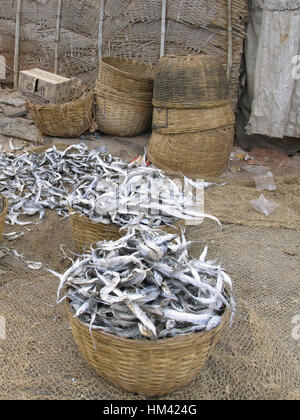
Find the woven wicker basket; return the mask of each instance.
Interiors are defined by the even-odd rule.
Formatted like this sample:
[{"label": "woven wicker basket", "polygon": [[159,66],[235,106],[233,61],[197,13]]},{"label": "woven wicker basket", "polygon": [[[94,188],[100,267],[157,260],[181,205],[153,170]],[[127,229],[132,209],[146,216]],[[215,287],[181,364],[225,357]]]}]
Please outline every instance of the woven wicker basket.
[{"label": "woven wicker basket", "polygon": [[155,69],[155,67],[135,60],[115,57],[105,57],[99,61],[98,80],[99,83],[113,91],[128,94],[132,97],[141,98],[139,95],[140,92],[153,92],[153,84]]},{"label": "woven wicker basket", "polygon": [[189,133],[218,128],[234,124],[235,119],[230,103],[222,106],[212,108],[192,109],[171,109],[154,107],[153,112],[152,130],[157,133],[162,134],[174,134]]},{"label": "woven wicker basket", "polygon": [[81,323],[73,314],[67,304],[69,320],[74,339],[83,358],[106,380],[128,391],[148,396],[162,395],[180,388],[191,382],[200,371],[213,351],[220,338],[221,334],[229,319],[229,311],[225,312],[220,326],[209,332],[191,334],[179,337],[155,341],[139,340],[132,340],[105,333],[98,330],[92,332],[92,338],[89,332],[89,328]]},{"label": "woven wicker basket", "polygon": [[[84,216],[74,212],[74,210],[69,207],[69,211],[72,235],[74,241],[79,252],[83,251],[85,247],[89,247],[92,243],[103,240],[109,241],[114,240],[118,240],[122,235],[119,230],[120,226],[113,224],[108,225],[100,223],[92,223],[88,218]],[[175,231],[186,224],[181,220],[176,222],[173,226],[163,226],[159,228],[162,230],[172,233],[177,232]]]},{"label": "woven wicker basket", "polygon": [[226,168],[232,148],[234,140],[234,126],[228,126],[226,127],[194,133],[166,135],[162,134],[152,133],[152,135],[147,150],[147,157],[156,167],[166,170],[179,172],[186,176],[193,178],[211,176],[219,176]]},{"label": "woven wicker basket", "polygon": [[145,132],[151,128],[152,114],[153,109],[151,101],[145,101],[118,96],[106,91],[97,91],[95,96],[96,108],[96,122],[99,131],[110,135],[114,135],[122,137],[133,137]]},{"label": "woven wicker basket", "polygon": [[0,215],[0,239],[2,238],[4,226],[5,221],[8,209],[8,203],[6,198],[2,195],[0,195],[3,201],[3,209]]},{"label": "woven wicker basket", "polygon": [[145,92],[144,91],[140,91],[132,90],[129,92],[125,92],[121,90],[116,90],[112,88],[108,85],[104,85],[99,79],[96,80],[95,89],[95,94],[97,94],[101,95],[107,93],[121,98],[137,100],[149,102],[152,104],[153,94],[153,90]]},{"label": "woven wicker basket", "polygon": [[76,137],[82,134],[90,128],[94,122],[93,117],[93,108],[94,96],[92,92],[90,92],[77,99],[70,102],[59,105],[37,105],[27,100],[27,107],[35,123],[40,131],[41,135],[47,135],[57,137]]},{"label": "woven wicker basket", "polygon": [[157,107],[170,108],[203,108],[214,107],[227,104],[229,101],[229,92],[225,69],[223,64],[219,59],[203,54],[191,56],[166,56],[161,59],[158,65],[154,81],[154,86],[153,105]]}]

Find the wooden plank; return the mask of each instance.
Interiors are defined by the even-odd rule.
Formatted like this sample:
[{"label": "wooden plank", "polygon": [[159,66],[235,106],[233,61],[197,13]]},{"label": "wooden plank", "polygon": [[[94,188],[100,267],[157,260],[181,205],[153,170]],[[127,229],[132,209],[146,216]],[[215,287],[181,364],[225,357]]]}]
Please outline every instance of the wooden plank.
[{"label": "wooden plank", "polygon": [[103,37],[104,16],[105,4],[105,0],[100,0],[100,17],[99,24],[98,43],[98,55],[99,61],[102,57]]},{"label": "wooden plank", "polygon": [[60,30],[61,19],[62,9],[62,0],[58,0],[57,11],[56,31],[55,46],[55,56],[54,73],[57,74],[58,72],[58,66],[59,50]]},{"label": "wooden plank", "polygon": [[16,20],[15,31],[15,42],[14,63],[14,88],[17,89],[18,85],[19,65],[19,56],[20,36],[21,17],[22,1],[23,0],[17,0]]},{"label": "wooden plank", "polygon": [[229,83],[231,75],[233,60],[233,45],[232,26],[232,0],[227,0],[227,4],[228,24],[228,49],[227,68],[227,77]]},{"label": "wooden plank", "polygon": [[161,29],[161,41],[160,56],[161,58],[164,56],[165,50],[165,45],[166,27],[166,16],[167,4],[167,0],[162,0],[162,10]]}]

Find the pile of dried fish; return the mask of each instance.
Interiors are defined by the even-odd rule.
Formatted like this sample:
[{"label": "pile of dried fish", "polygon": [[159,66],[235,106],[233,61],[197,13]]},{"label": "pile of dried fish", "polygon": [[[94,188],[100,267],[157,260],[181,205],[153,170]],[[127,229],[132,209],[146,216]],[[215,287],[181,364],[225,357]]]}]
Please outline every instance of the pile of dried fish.
[{"label": "pile of dried fish", "polygon": [[[153,226],[164,224],[171,224],[179,218],[193,219],[205,216],[194,210],[192,194],[183,193],[181,188],[173,181],[166,177],[161,170],[144,165],[136,167],[135,163],[129,164],[109,155],[105,147],[98,147],[90,152],[85,144],[68,146],[64,151],[60,151],[54,146],[39,154],[18,150],[11,144],[12,150],[16,153],[0,153],[0,191],[9,201],[9,211],[6,220],[13,225],[28,225],[34,223],[40,223],[44,216],[47,208],[56,210],[61,217],[68,217],[68,204],[76,211],[90,218],[93,222],[114,223],[124,226],[131,222],[136,223],[136,217],[140,218],[138,222]],[[214,184],[206,183],[194,184],[191,180],[185,179],[185,184],[194,188],[204,188]],[[34,222],[20,219],[20,215],[39,215],[39,221]],[[73,191],[68,197],[69,191]]]},{"label": "pile of dried fish", "polygon": [[54,146],[40,154],[30,153],[26,151],[15,153],[0,153],[0,191],[9,201],[9,212],[6,219],[12,224],[27,225],[34,222],[20,220],[20,215],[34,215],[38,214],[40,221],[44,216],[46,208],[55,209],[59,215],[64,217],[68,214],[67,201],[67,193],[75,187],[81,178],[91,174],[102,174],[105,170],[106,161],[113,162],[117,160],[108,155],[105,147],[100,147],[90,152],[85,144],[68,146],[64,151],[60,151]]},{"label": "pile of dried fish", "polygon": [[[94,328],[123,337],[138,339],[145,337],[152,339],[171,337],[198,331],[208,331],[219,325],[226,308],[235,313],[235,304],[233,296],[231,279],[215,261],[206,260],[207,247],[198,259],[189,259],[188,249],[192,242],[186,242],[185,235],[167,234],[143,227],[129,228],[124,237],[114,242],[99,242],[93,245],[90,251],[79,257],[65,273],[61,274],[48,270],[60,279],[57,295],[58,303],[67,298],[75,316],[88,326],[91,334]],[[62,290],[66,290],[65,296],[60,300]]]},{"label": "pile of dried fish", "polygon": [[142,224],[154,227],[162,225],[170,225],[180,219],[195,220],[207,217],[217,221],[213,216],[205,215],[195,207],[194,189],[199,190],[215,184],[202,182],[196,183],[184,177],[184,184],[168,178],[161,170],[144,165],[136,167],[121,161],[115,161],[108,164],[100,161],[103,171],[101,175],[95,174],[84,177],[80,183],[68,197],[69,206],[76,212],[89,218],[92,222],[97,223],[109,224],[113,223],[123,227],[129,224]]}]

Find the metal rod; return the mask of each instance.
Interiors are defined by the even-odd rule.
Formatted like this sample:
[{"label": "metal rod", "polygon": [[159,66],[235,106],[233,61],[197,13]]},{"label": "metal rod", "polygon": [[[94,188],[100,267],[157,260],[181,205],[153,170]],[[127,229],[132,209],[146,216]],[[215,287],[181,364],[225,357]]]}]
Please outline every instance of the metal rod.
[{"label": "metal rod", "polygon": [[18,0],[17,3],[16,19],[15,32],[15,41],[14,62],[14,88],[17,89],[18,87],[19,64],[20,34],[21,18],[22,0]]},{"label": "metal rod", "polygon": [[230,81],[233,59],[232,55],[233,53],[233,47],[232,28],[232,0],[227,0],[227,4],[228,24],[228,49],[227,68],[227,76],[228,82]]},{"label": "metal rod", "polygon": [[162,10],[161,29],[161,41],[160,54],[160,58],[162,58],[164,56],[165,52],[165,45],[166,27],[166,16],[167,4],[167,0],[162,0]]},{"label": "metal rod", "polygon": [[58,69],[59,49],[60,33],[60,29],[62,10],[62,0],[58,0],[57,11],[56,29],[55,48],[55,58],[54,73],[56,74],[58,73]]},{"label": "metal rod", "polygon": [[98,53],[99,61],[102,57],[103,37],[104,16],[105,2],[105,1],[106,0],[100,0],[100,16],[99,25],[98,44]]}]

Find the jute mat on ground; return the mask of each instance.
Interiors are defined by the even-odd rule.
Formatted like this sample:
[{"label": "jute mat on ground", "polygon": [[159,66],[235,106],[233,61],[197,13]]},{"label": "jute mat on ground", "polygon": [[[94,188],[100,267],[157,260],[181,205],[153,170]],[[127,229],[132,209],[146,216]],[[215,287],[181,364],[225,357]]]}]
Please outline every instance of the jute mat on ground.
[{"label": "jute mat on ground", "polygon": [[[209,361],[194,381],[184,388],[160,398],[169,400],[236,399],[300,399],[300,342],[298,317],[300,313],[300,291],[299,274],[300,252],[300,232],[288,229],[264,227],[251,228],[246,226],[224,224],[222,229],[215,223],[205,221],[202,225],[188,228],[187,234],[189,238],[197,240],[192,250],[192,256],[199,255],[205,245],[209,245],[209,257],[219,259],[233,278],[238,310],[232,328],[227,328]],[[58,281],[45,270],[37,271],[30,270],[24,263],[10,255],[0,259],[0,268],[6,272],[0,279],[0,315],[6,319],[6,340],[0,340],[0,399],[63,399],[136,400],[144,397],[126,392],[106,382],[94,372],[80,356],[70,330],[63,305],[57,308],[55,316],[55,303]],[[57,271],[63,271],[67,267],[59,256],[59,245],[64,242],[70,249],[74,249],[68,220],[62,220],[53,213],[48,213],[44,223],[32,227],[32,232],[11,245],[11,249],[16,248],[28,258],[40,261]],[[16,228],[7,226],[6,231]]]},{"label": "jute mat on ground", "polygon": [[[247,226],[278,227],[300,230],[300,177],[296,176],[281,176],[275,178],[277,190],[273,191],[257,191],[254,180],[250,177],[246,180],[242,179],[229,179],[227,185],[222,187],[211,187],[205,191],[205,212],[217,217],[223,222],[243,225]],[[280,205],[271,215],[266,216],[257,212],[250,203],[251,200],[258,199],[262,193],[269,200]],[[217,182],[221,182],[218,178]]]}]

